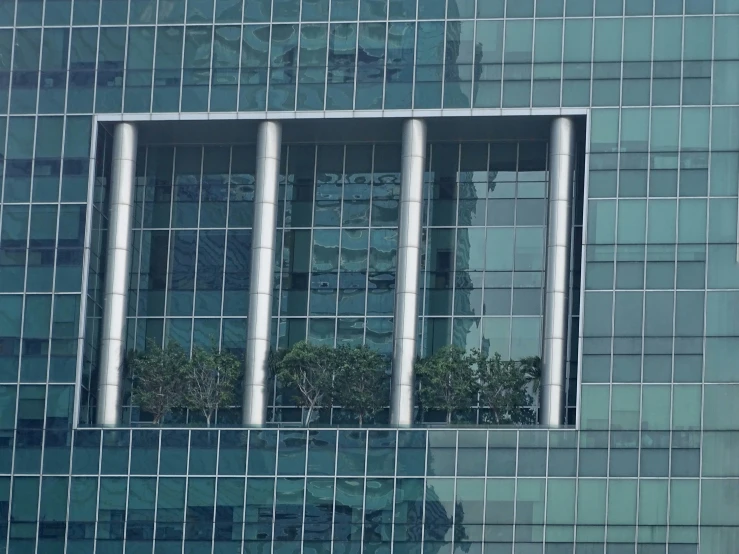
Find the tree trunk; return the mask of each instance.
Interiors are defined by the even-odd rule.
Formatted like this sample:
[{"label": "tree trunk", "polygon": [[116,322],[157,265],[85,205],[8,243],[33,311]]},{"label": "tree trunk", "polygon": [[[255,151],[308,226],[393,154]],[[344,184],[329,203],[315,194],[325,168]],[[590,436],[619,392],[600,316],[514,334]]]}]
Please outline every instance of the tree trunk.
[{"label": "tree trunk", "polygon": [[446,422],[448,426],[449,425],[450,425],[452,421],[452,410],[447,410]]},{"label": "tree trunk", "polygon": [[213,412],[209,411],[205,413],[206,420],[206,424],[209,429],[211,426],[212,413]]},{"label": "tree trunk", "polygon": [[314,408],[314,404],[311,404],[308,408],[308,410],[306,416],[304,426],[309,428],[312,417],[312,415]]},{"label": "tree trunk", "polygon": [[363,415],[360,411],[359,416],[359,427],[362,427],[363,425],[364,417],[363,419]]}]

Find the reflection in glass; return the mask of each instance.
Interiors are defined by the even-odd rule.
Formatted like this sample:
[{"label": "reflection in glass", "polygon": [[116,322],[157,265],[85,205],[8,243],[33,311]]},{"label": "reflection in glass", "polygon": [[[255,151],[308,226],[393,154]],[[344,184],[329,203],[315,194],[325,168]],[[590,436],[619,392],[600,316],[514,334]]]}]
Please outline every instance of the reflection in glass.
[{"label": "reflection in glass", "polygon": [[[501,142],[436,143],[430,146],[427,198],[428,227],[424,229],[423,286],[424,307],[419,354],[430,353],[449,343],[503,355],[537,354],[543,292],[544,237],[546,225],[546,143],[505,141]],[[280,183],[281,200],[275,267],[274,339],[282,348],[306,339],[323,345],[365,344],[385,355],[392,353],[392,326],[398,234],[397,227],[400,186],[400,148],[394,143],[377,144],[286,145],[282,156],[285,174]],[[135,241],[140,253],[133,266],[138,279],[132,281],[131,343],[142,347],[147,339],[176,341],[185,346],[206,345],[214,338],[239,358],[243,357],[250,269],[256,153],[253,145],[226,147],[143,147],[138,171],[137,212]],[[272,412],[290,420],[295,408],[286,406]],[[368,23],[359,30],[370,38],[369,30],[380,24]],[[325,25],[313,25],[318,42]],[[228,422],[232,412],[224,410],[218,421]],[[274,403],[291,402],[280,393]],[[44,230],[33,224],[34,237]],[[6,228],[14,220],[5,216]],[[414,29],[398,22],[409,33]],[[257,26],[244,33],[260,32]]]},{"label": "reflection in glass", "polygon": [[348,23],[331,24],[329,33],[328,72],[328,85],[326,103],[326,109],[353,109],[353,97],[356,66],[357,25]]}]

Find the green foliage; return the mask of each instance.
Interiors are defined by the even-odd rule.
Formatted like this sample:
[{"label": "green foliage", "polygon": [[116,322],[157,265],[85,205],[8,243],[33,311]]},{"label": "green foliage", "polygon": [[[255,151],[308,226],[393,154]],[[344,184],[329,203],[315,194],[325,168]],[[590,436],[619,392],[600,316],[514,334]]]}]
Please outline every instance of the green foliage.
[{"label": "green foliage", "polygon": [[267,364],[270,377],[277,374],[280,363],[289,350],[286,349],[270,349],[268,355]]},{"label": "green foliage", "polygon": [[218,346],[214,345],[208,350],[201,348],[194,348],[188,367],[187,384],[185,394],[185,404],[189,409],[201,412],[205,418],[208,427],[210,427],[214,413],[219,407],[233,405],[236,400],[236,384],[240,376],[241,368],[240,362],[229,352],[219,351]]},{"label": "green foliage", "polygon": [[446,422],[451,424],[454,413],[469,410],[474,401],[477,390],[477,385],[471,357],[465,354],[465,350],[457,346],[451,345],[442,348],[432,356],[418,360],[416,364],[416,374],[419,380],[419,398],[423,411],[438,410],[446,412]]},{"label": "green foliage", "polygon": [[162,348],[153,342],[148,342],[146,351],[132,353],[129,357],[129,367],[133,380],[133,400],[142,410],[152,414],[154,424],[159,425],[167,414],[177,408],[188,408],[202,413],[210,427],[215,411],[220,407],[233,404],[236,399],[236,384],[240,375],[241,363],[229,352],[220,352],[216,346],[208,350],[200,348],[194,349],[191,360],[183,348],[177,343],[173,342]]},{"label": "green foliage", "polygon": [[[535,413],[529,408],[538,394],[542,361],[537,357],[504,361],[498,353],[491,357],[477,350],[469,354],[457,346],[446,346],[431,356],[417,361],[416,370],[419,386],[418,394],[422,411],[443,411],[448,424],[475,405],[479,396],[485,422],[495,424],[530,424],[535,422]],[[387,362],[381,355],[365,346],[335,348],[301,342],[286,351],[271,352],[269,363],[271,369],[284,386],[295,391],[294,402],[304,410],[304,425],[309,426],[319,408],[332,406],[335,402],[356,416],[360,427],[389,404],[389,378],[386,372]],[[128,365],[133,377],[133,400],[142,410],[152,414],[154,424],[159,424],[172,409],[184,407],[202,413],[209,428],[217,408],[234,404],[238,393],[236,385],[240,377],[241,364],[232,354],[219,351],[215,345],[209,349],[195,348],[191,359],[178,343],[172,343],[163,349],[151,341],[144,352],[131,354]]]},{"label": "green foliage", "polygon": [[333,381],[336,364],[336,350],[332,347],[301,342],[296,344],[276,361],[276,375],[283,385],[295,388],[299,393],[295,395],[294,400],[298,406],[307,409],[304,422],[306,426],[310,425],[314,413],[319,407],[331,405],[333,396]]},{"label": "green foliage", "polygon": [[351,347],[342,346],[335,350],[336,362],[334,388],[336,402],[344,408],[353,412],[357,417],[360,426],[389,404],[389,380],[385,371],[386,363],[385,359],[378,353],[365,346]]},{"label": "green foliage", "polygon": [[476,365],[481,405],[488,409],[484,414],[484,419],[487,423],[498,424],[530,424],[535,422],[534,413],[529,407],[532,403],[532,398],[528,391],[530,379],[526,371],[532,369],[529,365],[513,360],[503,360],[498,352],[491,357],[479,351],[474,351],[471,355]]},{"label": "green foliage", "polygon": [[529,357],[525,357],[520,360],[521,369],[524,371],[527,379],[531,386],[531,391],[534,397],[538,397],[541,383],[541,358],[538,356],[531,356]]},{"label": "green foliage", "polygon": [[172,409],[183,406],[187,380],[189,363],[186,351],[178,343],[172,343],[163,349],[150,340],[145,351],[133,353],[129,356],[128,367],[133,379],[132,399],[141,409],[152,414],[155,426],[161,424],[162,420]]},{"label": "green foliage", "polygon": [[539,357],[529,357],[518,360],[503,360],[498,352],[491,357],[477,349],[468,354],[461,348],[454,346],[447,346],[428,358],[417,360],[416,371],[419,382],[419,400],[424,411],[437,410],[446,412],[446,423],[452,423],[454,415],[470,409],[479,395],[480,405],[484,408],[483,419],[488,424],[535,424],[535,414],[530,408],[533,403],[532,395],[538,395],[541,362]]}]

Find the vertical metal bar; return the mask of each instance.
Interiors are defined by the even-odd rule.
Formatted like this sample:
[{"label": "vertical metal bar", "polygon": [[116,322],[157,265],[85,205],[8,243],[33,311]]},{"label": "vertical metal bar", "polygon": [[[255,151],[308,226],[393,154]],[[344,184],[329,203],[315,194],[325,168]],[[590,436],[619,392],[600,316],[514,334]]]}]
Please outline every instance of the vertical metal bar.
[{"label": "vertical metal bar", "polygon": [[[100,505],[100,493],[102,474],[102,464],[103,456],[102,456],[104,445],[104,431],[100,431],[100,440],[98,454],[98,475],[92,478],[96,480],[95,501],[96,502],[95,509],[95,514],[99,513]],[[102,521],[97,517],[95,522],[91,522],[94,529],[93,554],[97,554],[98,545],[103,541],[98,540],[99,535],[98,532],[100,530]]]},{"label": "vertical metal bar", "polygon": [[[462,144],[460,143],[456,145],[457,152],[456,153],[457,158],[456,161],[454,190],[453,209],[454,228],[450,231],[454,234],[455,245],[460,245],[459,211],[460,191],[460,184],[462,180],[461,172],[462,172],[461,164]],[[451,287],[452,291],[451,304],[449,307],[449,314],[453,316],[455,311],[454,308],[457,293],[456,286],[456,279],[451,279]],[[446,344],[454,344],[454,328],[455,318],[449,317],[450,324]],[[457,267],[460,247],[455,247],[454,250],[452,260],[453,267]]]},{"label": "vertical metal bar", "polygon": [[371,246],[374,197],[375,167],[376,152],[377,144],[372,144],[371,163],[369,172],[370,194],[370,198],[368,201],[368,218],[366,244],[367,252],[365,268],[365,288],[364,303],[362,315],[363,319],[363,331],[362,344],[366,346],[367,334],[368,312],[370,283],[369,278],[371,271],[370,256]]},{"label": "vertical metal bar", "polygon": [[[78,334],[77,356],[75,378],[75,395],[73,421],[73,427],[77,428],[80,422],[82,395],[82,378],[85,343],[93,336],[92,328],[87,328],[87,307],[92,237],[92,225],[94,190],[96,175],[96,163],[99,132],[99,125],[96,117],[93,117],[91,134],[90,157],[88,167],[88,183],[85,224],[83,258],[82,267],[82,292],[80,302],[80,310]],[[88,402],[88,419],[89,417],[89,400]]]},{"label": "vertical metal bar", "polygon": [[120,422],[122,377],[126,338],[127,299],[131,265],[132,231],[134,203],[134,187],[137,147],[137,127],[131,123],[120,123],[115,127],[110,190],[110,208],[107,245],[107,258],[101,339],[100,374],[98,392],[97,424],[103,426],[117,426]]},{"label": "vertical metal bar", "polygon": [[569,292],[573,177],[574,167],[574,123],[571,118],[559,117],[552,122],[549,160],[550,176],[546,280],[546,296],[542,366],[542,397],[540,419],[540,424],[552,427],[561,427],[564,419],[564,397],[567,351],[567,335],[569,312],[568,296]]},{"label": "vertical metal bar", "polygon": [[[210,553],[214,554],[216,544],[216,534],[218,522],[218,516],[217,512],[219,488],[219,484],[224,485],[221,481],[219,464],[220,460],[221,440],[222,431],[212,431],[217,433],[216,462],[215,469],[216,476],[214,480],[215,481],[214,494],[214,501],[213,505],[214,509],[213,518],[213,527],[211,533],[211,548]],[[210,433],[211,431],[209,430],[206,432]],[[214,21],[215,19],[215,13],[214,15]],[[244,485],[246,486],[245,480]]]},{"label": "vertical metal bar", "polygon": [[[194,257],[194,281],[193,292],[191,300],[191,319],[189,343],[188,355],[191,356],[195,346],[194,344],[195,318],[196,315],[195,300],[198,288],[198,271],[201,235],[204,231],[200,224],[202,208],[203,188],[204,163],[206,150],[204,146],[199,147],[200,155],[200,168],[198,178],[197,225],[197,230],[195,234],[196,241]],[[191,413],[189,409],[187,411],[187,421],[190,420]]]},{"label": "vertical metal bar", "polygon": [[416,353],[418,310],[418,294],[420,271],[420,256],[422,232],[423,188],[426,150],[426,122],[420,119],[410,119],[404,122],[402,144],[402,171],[397,273],[396,284],[393,344],[391,410],[391,425],[406,427],[412,426],[414,418],[414,364]]},{"label": "vertical metal bar", "polygon": [[[287,320],[281,316],[282,310],[283,273],[281,270],[281,263],[285,245],[285,220],[288,202],[289,179],[291,164],[290,156],[291,150],[289,146],[285,146],[281,151],[284,156],[284,164],[281,159],[281,165],[285,173],[283,182],[278,184],[278,228],[280,229],[279,242],[275,248],[280,250],[276,254],[276,258],[275,262],[280,269],[275,276],[277,283],[277,296],[275,301],[277,304],[276,314],[277,312],[276,339],[276,348],[281,348],[280,341],[280,325],[287,325]],[[268,399],[272,406],[273,412],[273,420],[275,420],[274,414],[277,412],[276,404],[278,383],[277,379],[273,379],[271,395]],[[282,204],[279,203],[280,193],[279,194],[280,186],[284,187]]]},{"label": "vertical metal bar", "polygon": [[249,295],[250,301],[247,323],[246,372],[244,383],[242,420],[245,426],[261,426],[265,424],[267,411],[268,361],[270,346],[274,269],[274,253],[276,231],[281,148],[281,123],[273,121],[265,121],[259,124],[257,148],[255,208],[252,242],[251,278]]}]

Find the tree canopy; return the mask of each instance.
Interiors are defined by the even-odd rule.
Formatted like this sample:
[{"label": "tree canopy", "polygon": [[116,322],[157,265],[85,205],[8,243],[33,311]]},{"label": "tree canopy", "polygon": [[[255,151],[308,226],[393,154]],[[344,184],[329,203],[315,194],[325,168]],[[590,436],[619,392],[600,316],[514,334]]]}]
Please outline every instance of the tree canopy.
[{"label": "tree canopy", "polygon": [[[540,357],[529,357],[518,360],[505,360],[497,353],[491,356],[479,350],[467,351],[451,344],[440,349],[432,355],[416,361],[418,403],[422,412],[442,413],[447,424],[468,419],[471,410],[480,409],[481,421],[491,424],[535,424],[534,399],[538,397],[541,368]],[[388,360],[367,346],[341,346],[337,348],[300,342],[289,349],[271,352],[270,368],[285,390],[293,393],[292,401],[302,409],[301,422],[308,427],[316,418],[319,410],[338,406],[362,426],[370,422],[390,404]],[[221,350],[214,344],[208,349],[196,347],[190,357],[182,347],[174,342],[163,348],[150,341],[145,351],[132,353],[129,358],[129,367],[133,380],[133,401],[145,412],[151,413],[154,424],[158,425],[175,408],[186,408],[201,414],[210,428],[217,409],[237,403],[241,363],[231,354]]]},{"label": "tree canopy", "polygon": [[336,366],[336,350],[332,347],[321,345],[313,345],[306,342],[299,342],[278,358],[276,365],[276,375],[282,384],[294,388],[297,392],[293,399],[298,406],[306,409],[304,425],[309,426],[318,408],[332,405],[334,386],[334,374]]},{"label": "tree canopy", "polygon": [[194,349],[188,367],[187,385],[185,391],[185,405],[192,410],[201,412],[205,418],[207,426],[211,426],[213,416],[219,407],[233,405],[237,396],[236,384],[240,376],[241,364],[231,353],[219,350],[214,344],[209,350],[198,347]]},{"label": "tree canopy", "polygon": [[512,423],[517,424],[530,424],[535,422],[534,413],[530,408],[533,403],[533,399],[528,390],[530,379],[526,371],[531,367],[515,360],[503,360],[499,353],[495,353],[491,358],[479,351],[474,351],[471,355],[477,368],[477,373],[479,384],[480,403],[485,409],[483,413],[483,421],[494,424]]},{"label": "tree canopy", "polygon": [[163,348],[154,342],[149,340],[145,351],[132,353],[129,357],[128,367],[133,379],[132,400],[143,410],[152,414],[153,424],[160,425],[164,417],[174,409],[183,406],[183,400],[187,384],[189,359],[186,352],[178,343],[172,343]]},{"label": "tree canopy", "polygon": [[475,400],[477,386],[471,358],[466,354],[465,350],[457,346],[451,345],[442,348],[429,357],[418,360],[416,364],[416,374],[419,381],[419,397],[421,406],[424,411],[437,410],[444,412],[446,423],[451,423],[455,413],[469,410]]},{"label": "tree canopy", "polygon": [[133,382],[133,400],[143,411],[151,413],[154,425],[160,425],[168,413],[177,408],[185,408],[202,413],[209,428],[217,408],[235,404],[237,395],[236,384],[240,376],[241,363],[227,351],[220,351],[216,345],[207,350],[198,347],[193,350],[192,357],[177,343],[173,342],[162,348],[151,340],[145,351],[130,353],[128,365]]},{"label": "tree canopy", "polygon": [[349,347],[343,346],[336,349],[337,365],[335,372],[335,399],[338,404],[356,416],[360,426],[364,425],[368,419],[373,417],[389,404],[389,379],[386,370],[387,362],[380,354],[366,346]]}]

